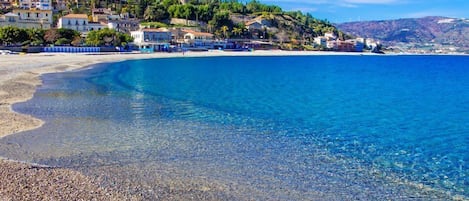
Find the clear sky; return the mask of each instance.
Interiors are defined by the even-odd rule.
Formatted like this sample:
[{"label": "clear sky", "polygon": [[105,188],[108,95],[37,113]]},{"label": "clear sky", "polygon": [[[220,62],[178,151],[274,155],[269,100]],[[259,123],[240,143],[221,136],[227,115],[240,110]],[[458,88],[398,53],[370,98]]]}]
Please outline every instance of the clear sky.
[{"label": "clear sky", "polygon": [[267,4],[279,5],[284,10],[288,11],[295,10],[299,10],[305,13],[310,13],[315,17],[321,19],[326,19],[334,23],[354,21],[391,19],[408,18],[431,16],[440,16],[460,18],[464,18],[469,19],[469,0],[260,0],[260,2]]}]

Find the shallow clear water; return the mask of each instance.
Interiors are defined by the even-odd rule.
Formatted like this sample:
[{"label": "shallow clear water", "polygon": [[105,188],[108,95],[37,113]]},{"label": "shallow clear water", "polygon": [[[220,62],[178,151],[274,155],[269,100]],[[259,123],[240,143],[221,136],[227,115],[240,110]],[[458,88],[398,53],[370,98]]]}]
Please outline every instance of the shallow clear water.
[{"label": "shallow clear water", "polygon": [[[130,61],[104,65],[83,71],[43,75],[44,85],[40,87],[32,100],[13,106],[16,111],[33,115],[46,121],[45,127],[0,139],[0,155],[14,159],[80,170],[92,175],[104,174],[103,167],[121,168],[119,178],[128,177],[149,186],[156,181],[191,181],[195,186],[199,183],[217,184],[221,189],[237,199],[272,199],[287,200],[334,199],[446,199],[456,196],[469,197],[469,57],[461,56],[291,56],[287,57],[238,57],[161,59]],[[150,175],[164,172],[165,178]]]}]

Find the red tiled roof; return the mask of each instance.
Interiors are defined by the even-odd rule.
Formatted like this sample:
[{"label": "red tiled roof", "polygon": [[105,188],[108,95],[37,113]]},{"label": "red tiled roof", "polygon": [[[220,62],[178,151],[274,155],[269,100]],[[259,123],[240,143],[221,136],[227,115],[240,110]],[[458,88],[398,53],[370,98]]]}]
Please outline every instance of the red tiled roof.
[{"label": "red tiled roof", "polygon": [[190,33],[196,36],[204,36],[213,37],[213,34],[204,32],[199,32],[191,30],[183,30],[183,32]]}]

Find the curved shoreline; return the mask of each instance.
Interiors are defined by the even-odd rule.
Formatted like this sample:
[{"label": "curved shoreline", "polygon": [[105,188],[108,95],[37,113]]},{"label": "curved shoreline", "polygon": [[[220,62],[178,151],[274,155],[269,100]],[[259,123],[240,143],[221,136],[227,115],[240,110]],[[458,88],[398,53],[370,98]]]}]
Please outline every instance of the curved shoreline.
[{"label": "curved shoreline", "polygon": [[235,56],[289,56],[316,55],[320,56],[329,55],[375,55],[377,54],[365,53],[322,52],[279,51],[232,52],[213,51],[207,52],[188,52],[184,54],[178,53],[131,54],[42,54],[20,55],[0,55],[2,61],[0,64],[0,138],[16,133],[38,128],[43,125],[43,121],[28,115],[18,113],[12,110],[12,105],[16,103],[27,101],[33,97],[37,86],[43,84],[39,77],[43,74],[70,71],[85,68],[91,65],[109,62],[118,62],[128,60],[162,58],[187,57]]},{"label": "curved shoreline", "polygon": [[[32,98],[37,88],[42,82],[40,78],[41,74],[69,71],[80,69],[87,68],[91,65],[108,62],[117,62],[127,60],[178,57],[194,57],[225,56],[280,56],[303,55],[364,55],[359,53],[331,53],[270,51],[246,52],[241,53],[237,52],[233,53],[229,53],[217,51],[200,53],[194,52],[187,53],[184,55],[176,53],[169,54],[165,53],[149,54],[110,54],[96,55],[74,54],[49,54],[0,56],[1,61],[0,66],[0,138],[16,133],[41,127],[44,122],[39,119],[13,111],[12,106],[13,104],[26,101]],[[99,188],[99,180],[87,177],[77,171],[61,168],[42,167],[37,165],[5,160],[0,157],[0,175],[10,175],[0,177],[0,183],[9,184],[7,187],[0,186],[0,200],[21,199],[18,194],[26,197],[32,199],[41,197],[29,197],[42,195],[55,196],[77,199],[77,197],[67,197],[66,193],[60,191],[61,187],[57,183],[77,186],[73,188],[95,191],[117,196],[115,198],[120,200],[124,199],[128,200],[130,195],[123,196],[115,191]],[[36,189],[37,193],[32,191],[19,188],[25,180],[29,184],[39,183],[52,184],[50,188]],[[457,200],[464,200],[464,198],[456,197],[452,199]],[[93,194],[94,198],[101,196],[103,194]],[[57,180],[57,178],[64,178],[64,180]],[[88,196],[90,195],[76,195],[77,196]],[[77,183],[76,177],[80,178]],[[15,192],[16,189],[21,192]],[[82,197],[85,199],[90,197]],[[139,200],[139,198],[132,198]]]},{"label": "curved shoreline", "polygon": [[[97,54],[93,55],[83,54],[42,54],[20,55],[0,55],[0,138],[17,133],[38,128],[42,126],[45,122],[32,116],[15,112],[12,108],[13,104],[26,101],[32,98],[38,86],[42,84],[40,77],[42,74],[69,71],[85,68],[95,64],[109,62],[116,62],[128,60],[177,57],[237,56],[260,56],[315,55],[332,55],[323,53],[311,52],[258,51],[254,52],[229,52],[215,51],[211,52],[189,52],[183,55],[179,53],[133,54]],[[93,199],[104,200],[142,200],[142,197],[120,193],[115,189],[101,188],[99,179],[88,177],[77,171],[63,168],[44,167],[19,161],[10,160],[0,157],[0,185],[0,200],[79,200],[89,200]]]}]

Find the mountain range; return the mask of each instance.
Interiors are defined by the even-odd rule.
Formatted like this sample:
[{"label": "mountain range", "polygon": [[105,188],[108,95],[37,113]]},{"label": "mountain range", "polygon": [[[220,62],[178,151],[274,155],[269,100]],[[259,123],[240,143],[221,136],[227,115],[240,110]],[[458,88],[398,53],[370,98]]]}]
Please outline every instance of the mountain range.
[{"label": "mountain range", "polygon": [[386,46],[407,46],[412,45],[420,47],[433,46],[451,48],[458,52],[469,52],[469,20],[445,17],[434,17],[415,18],[391,20],[371,21],[351,22],[336,24],[339,30],[351,35],[359,37],[370,38],[376,39]]}]

